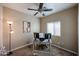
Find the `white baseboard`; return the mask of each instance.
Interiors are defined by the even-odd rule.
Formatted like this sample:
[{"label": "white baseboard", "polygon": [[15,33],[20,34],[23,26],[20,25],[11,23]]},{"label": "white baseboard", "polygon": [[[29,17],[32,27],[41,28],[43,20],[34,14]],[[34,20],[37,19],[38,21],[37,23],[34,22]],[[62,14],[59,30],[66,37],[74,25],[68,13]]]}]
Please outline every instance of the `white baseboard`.
[{"label": "white baseboard", "polygon": [[[64,48],[54,44],[51,44],[51,45],[64,50],[74,54],[78,55],[78,53],[68,49]],[[25,45],[12,49],[10,50],[13,51],[14,51],[21,48],[28,46],[33,44],[34,43],[30,43]],[[9,50],[8,52],[10,52]]]},{"label": "white baseboard", "polygon": [[11,51],[14,51],[22,48],[33,44],[31,43],[27,44],[26,44],[22,46],[12,49],[9,51],[7,51],[7,53]]},{"label": "white baseboard", "polygon": [[62,49],[71,53],[78,55],[78,53],[74,51],[64,48],[54,44],[51,45],[54,46],[58,48]]}]

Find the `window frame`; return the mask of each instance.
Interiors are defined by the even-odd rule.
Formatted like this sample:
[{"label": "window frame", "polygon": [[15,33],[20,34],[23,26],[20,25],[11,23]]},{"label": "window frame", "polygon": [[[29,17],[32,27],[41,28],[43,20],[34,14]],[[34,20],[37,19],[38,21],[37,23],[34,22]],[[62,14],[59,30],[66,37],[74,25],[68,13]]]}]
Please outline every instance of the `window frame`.
[{"label": "window frame", "polygon": [[[52,28],[53,28],[53,34],[51,33],[53,36],[61,36],[61,22],[60,21],[56,21],[54,22],[49,22],[46,24],[47,28],[47,33],[49,33],[48,28],[48,24],[50,23],[54,24]],[[59,28],[60,26],[59,31],[60,31],[58,35],[56,35],[56,29],[55,31],[56,26],[55,28],[56,25],[54,25],[58,22],[60,23]],[[51,30],[51,32],[52,32],[52,31]]]}]

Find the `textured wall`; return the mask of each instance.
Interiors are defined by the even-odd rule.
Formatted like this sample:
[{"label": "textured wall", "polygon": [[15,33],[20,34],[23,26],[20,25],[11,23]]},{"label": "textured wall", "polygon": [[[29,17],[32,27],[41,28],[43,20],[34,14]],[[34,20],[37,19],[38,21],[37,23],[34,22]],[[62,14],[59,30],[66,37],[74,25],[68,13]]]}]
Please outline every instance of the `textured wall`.
[{"label": "textured wall", "polygon": [[2,30],[3,22],[2,24],[3,19],[3,15],[2,6],[0,4],[0,48],[2,45],[2,34],[3,28]]},{"label": "textured wall", "polygon": [[78,42],[77,43],[78,39],[78,29],[77,31],[78,27],[77,28],[78,22],[77,24],[78,20],[78,7],[77,6],[72,8],[56,13],[51,15],[47,17],[41,18],[40,23],[41,28],[40,26],[41,33],[42,32],[46,32],[47,31],[46,28],[47,28],[46,25],[48,22],[52,22],[59,21],[61,22],[61,37],[53,37],[52,40],[54,44],[57,44],[67,49],[69,49],[77,52],[78,46],[77,48],[78,44],[77,46]]},{"label": "textured wall", "polygon": [[[33,32],[39,32],[40,31],[39,27],[40,29],[40,22],[38,18],[32,17],[30,15],[30,17],[25,14],[11,9],[4,7],[3,10],[4,17],[2,18],[4,19],[3,22],[3,34],[4,38],[3,36],[3,42],[7,49],[8,49],[8,41],[9,43],[8,38],[9,40],[8,36],[9,38],[8,32],[9,28],[8,27],[7,21],[9,20],[13,21],[12,28],[14,31],[14,33],[12,35],[12,40],[11,38],[12,42],[11,41],[12,45],[12,49],[19,47],[32,42],[33,38]],[[27,21],[31,22],[31,32],[29,33],[23,33],[23,21],[25,21],[29,22]]]},{"label": "textured wall", "polygon": [[79,3],[78,5],[78,56],[79,54]]}]

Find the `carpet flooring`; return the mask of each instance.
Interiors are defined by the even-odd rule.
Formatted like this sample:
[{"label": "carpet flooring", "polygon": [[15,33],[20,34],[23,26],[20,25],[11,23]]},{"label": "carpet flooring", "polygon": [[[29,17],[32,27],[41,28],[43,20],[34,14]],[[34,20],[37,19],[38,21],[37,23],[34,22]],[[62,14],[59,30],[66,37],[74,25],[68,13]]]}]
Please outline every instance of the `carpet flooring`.
[{"label": "carpet flooring", "polygon": [[[51,46],[51,50],[50,53],[51,51],[50,55],[49,53],[38,52],[34,52],[33,54],[33,47],[32,46],[28,46],[14,51],[12,52],[14,53],[9,56],[77,56],[75,54],[65,51],[55,47]],[[47,50],[43,50],[48,52],[50,51]]]}]

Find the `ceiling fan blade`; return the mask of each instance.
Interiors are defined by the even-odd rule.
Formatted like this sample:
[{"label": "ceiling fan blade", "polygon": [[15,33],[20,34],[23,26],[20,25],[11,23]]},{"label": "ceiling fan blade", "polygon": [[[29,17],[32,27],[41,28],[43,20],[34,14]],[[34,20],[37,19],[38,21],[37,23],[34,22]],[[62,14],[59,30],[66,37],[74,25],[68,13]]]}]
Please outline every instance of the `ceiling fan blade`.
[{"label": "ceiling fan blade", "polygon": [[40,3],[39,6],[39,10],[42,9],[43,5],[43,3]]},{"label": "ceiling fan blade", "polygon": [[46,10],[42,10],[45,11],[52,11],[54,9],[44,9]]},{"label": "ceiling fan blade", "polygon": [[39,13],[37,12],[33,15],[35,16]]},{"label": "ceiling fan blade", "polygon": [[28,10],[38,11],[39,10],[35,9],[28,8]]}]

